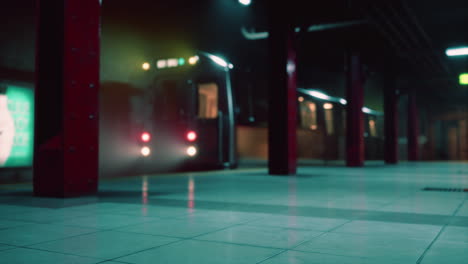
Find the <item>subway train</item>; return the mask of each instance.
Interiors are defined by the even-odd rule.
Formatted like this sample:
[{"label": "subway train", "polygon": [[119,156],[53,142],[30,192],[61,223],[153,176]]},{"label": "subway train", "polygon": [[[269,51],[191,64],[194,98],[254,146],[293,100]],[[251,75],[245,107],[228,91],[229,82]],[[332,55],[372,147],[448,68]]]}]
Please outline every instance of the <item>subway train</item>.
[{"label": "subway train", "polygon": [[[203,51],[186,58],[180,57],[158,59],[142,64],[143,78],[148,84],[146,89],[138,89],[114,83],[103,83],[101,91],[101,149],[100,153],[101,173],[139,173],[193,169],[236,168],[240,159],[267,159],[267,128],[265,124],[236,124],[236,103],[235,94],[231,79],[232,64],[220,57]],[[298,148],[298,157],[303,159],[336,160],[344,159],[345,117],[346,100],[328,95],[321,91],[308,89],[298,88],[298,124],[297,128]],[[383,137],[382,124],[382,113],[364,107],[366,155],[366,159],[382,159]]]},{"label": "subway train", "polygon": [[[125,82],[105,81],[101,83],[100,96],[100,173],[104,176],[127,175],[165,171],[233,168],[237,167],[240,159],[267,159],[267,126],[265,122],[246,123],[238,122],[239,110],[244,111],[238,105],[240,92],[235,93],[237,83],[231,79],[233,65],[220,57],[204,52],[199,52],[187,57],[160,58],[144,64],[140,70],[141,88]],[[297,133],[299,158],[323,160],[344,160],[345,110],[346,101],[326,94],[322,91],[297,88],[298,120]],[[0,97],[8,97],[8,107],[7,116],[2,117],[2,130],[10,116],[15,118],[15,140],[6,140],[8,133],[0,134],[0,143],[6,141],[15,143],[8,148],[9,157],[5,157],[7,148],[2,148],[3,167],[31,167],[32,158],[34,103],[32,83],[4,82]],[[382,114],[364,107],[366,159],[382,159],[383,137],[383,125]],[[22,109],[28,109],[28,112],[17,112]]]}]

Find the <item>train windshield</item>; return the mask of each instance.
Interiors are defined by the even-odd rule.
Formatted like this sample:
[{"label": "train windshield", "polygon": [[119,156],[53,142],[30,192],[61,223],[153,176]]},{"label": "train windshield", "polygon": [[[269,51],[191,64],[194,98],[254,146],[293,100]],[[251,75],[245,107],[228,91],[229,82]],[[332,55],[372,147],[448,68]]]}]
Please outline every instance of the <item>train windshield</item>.
[{"label": "train windshield", "polygon": [[157,83],[156,88],[154,92],[154,117],[156,120],[169,121],[178,121],[186,119],[190,116],[192,106],[191,101],[191,97],[190,88],[181,86],[178,81],[174,80],[162,80]]}]

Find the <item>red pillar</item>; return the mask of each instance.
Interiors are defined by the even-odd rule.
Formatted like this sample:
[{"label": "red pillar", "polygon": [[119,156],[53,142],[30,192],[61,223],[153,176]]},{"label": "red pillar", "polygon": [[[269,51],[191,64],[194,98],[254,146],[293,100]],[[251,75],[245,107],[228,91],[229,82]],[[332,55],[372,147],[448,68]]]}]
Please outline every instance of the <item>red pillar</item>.
[{"label": "red pillar", "polygon": [[269,25],[269,82],[269,127],[268,140],[269,144],[268,159],[269,173],[276,175],[288,175],[296,173],[297,160],[296,121],[297,108],[296,75],[296,52],[294,42],[294,30],[291,21],[291,7],[279,1],[268,1]]},{"label": "red pillar", "polygon": [[39,196],[58,197],[69,197],[96,193],[98,184],[98,102],[99,80],[100,10],[100,0],[37,0],[36,88],[35,110],[36,116],[34,162],[34,193]]},{"label": "red pillar", "polygon": [[396,86],[395,77],[391,76],[390,78],[386,78],[384,86],[384,148],[384,159],[386,164],[394,164],[398,163],[398,98]]},{"label": "red pillar", "polygon": [[419,145],[418,141],[419,135],[419,125],[418,112],[414,92],[410,92],[408,96],[408,117],[407,121],[408,121],[407,127],[408,131],[407,130],[408,152],[408,161],[419,161]]},{"label": "red pillar", "polygon": [[360,55],[354,53],[348,54],[347,65],[347,79],[346,98],[347,102],[346,127],[346,164],[350,167],[364,166],[364,116],[362,110],[364,103],[363,75]]}]

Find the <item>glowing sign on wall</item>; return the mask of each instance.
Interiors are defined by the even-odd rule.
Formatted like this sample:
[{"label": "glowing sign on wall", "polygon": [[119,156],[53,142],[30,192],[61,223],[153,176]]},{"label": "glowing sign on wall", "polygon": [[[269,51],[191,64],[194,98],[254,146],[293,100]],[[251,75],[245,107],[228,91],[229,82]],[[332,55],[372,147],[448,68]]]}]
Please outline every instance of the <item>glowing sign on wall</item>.
[{"label": "glowing sign on wall", "polygon": [[0,85],[0,168],[5,167],[14,167],[31,166],[33,157],[34,123],[34,95],[32,89],[9,85]]}]

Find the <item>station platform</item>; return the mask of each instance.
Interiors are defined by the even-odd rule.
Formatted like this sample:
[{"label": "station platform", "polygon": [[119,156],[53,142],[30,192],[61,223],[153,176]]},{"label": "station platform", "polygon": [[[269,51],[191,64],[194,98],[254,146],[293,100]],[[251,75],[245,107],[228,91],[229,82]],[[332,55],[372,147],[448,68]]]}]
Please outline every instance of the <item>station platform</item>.
[{"label": "station platform", "polygon": [[387,166],[375,162],[362,168],[347,168],[343,166],[324,166],[317,164],[299,167],[297,176],[268,176],[265,167],[250,166],[236,170],[140,176],[100,180],[100,193],[96,196],[66,199],[33,198],[30,184],[0,185],[0,263],[72,263],[79,264],[106,263],[110,264],[125,263],[143,264],[148,263],[261,264],[361,263],[418,263],[429,264],[436,263],[467,264],[468,255],[468,162],[419,162]]}]

